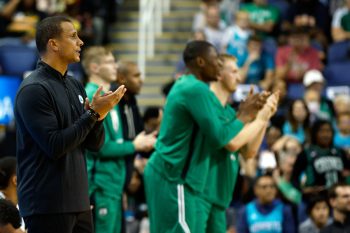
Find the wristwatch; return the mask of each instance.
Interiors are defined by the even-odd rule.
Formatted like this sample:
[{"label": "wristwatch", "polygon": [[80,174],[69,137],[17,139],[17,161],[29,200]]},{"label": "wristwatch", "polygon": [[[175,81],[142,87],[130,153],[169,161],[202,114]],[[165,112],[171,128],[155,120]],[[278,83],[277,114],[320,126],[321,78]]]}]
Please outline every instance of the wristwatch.
[{"label": "wristwatch", "polygon": [[87,112],[90,116],[91,117],[95,119],[97,121],[100,117],[100,115],[92,109],[91,108],[87,110]]}]

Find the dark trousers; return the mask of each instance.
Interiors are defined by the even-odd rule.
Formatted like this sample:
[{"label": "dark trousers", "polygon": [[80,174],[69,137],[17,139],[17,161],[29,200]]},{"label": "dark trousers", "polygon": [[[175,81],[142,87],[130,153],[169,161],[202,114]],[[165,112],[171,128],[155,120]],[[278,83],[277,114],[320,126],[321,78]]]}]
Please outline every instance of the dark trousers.
[{"label": "dark trousers", "polygon": [[53,214],[49,214],[35,215],[24,217],[25,226],[28,230],[28,233],[93,233],[93,226],[92,215],[91,211],[85,211],[87,212],[73,213]]}]

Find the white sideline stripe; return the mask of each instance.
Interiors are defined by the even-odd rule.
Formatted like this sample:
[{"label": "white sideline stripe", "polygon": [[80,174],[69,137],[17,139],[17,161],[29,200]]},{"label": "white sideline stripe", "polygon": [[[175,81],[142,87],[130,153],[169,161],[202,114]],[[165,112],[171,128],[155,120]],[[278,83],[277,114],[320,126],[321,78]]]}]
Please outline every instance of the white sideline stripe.
[{"label": "white sideline stripe", "polygon": [[179,222],[181,226],[185,233],[191,233],[191,232],[185,220],[185,207],[184,192],[183,185],[177,185],[178,197],[178,216]]}]

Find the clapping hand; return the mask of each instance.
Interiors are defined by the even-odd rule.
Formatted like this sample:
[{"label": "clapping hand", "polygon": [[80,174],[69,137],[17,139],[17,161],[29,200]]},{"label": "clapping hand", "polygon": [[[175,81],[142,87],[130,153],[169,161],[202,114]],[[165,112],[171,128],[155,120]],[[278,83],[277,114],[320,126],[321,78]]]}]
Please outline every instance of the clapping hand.
[{"label": "clapping hand", "polygon": [[240,105],[238,110],[237,117],[244,122],[250,122],[254,119],[255,119],[258,112],[265,104],[267,99],[270,95],[270,93],[265,91],[261,92],[263,93],[258,93],[254,94],[254,90],[252,85],[249,92],[249,93],[246,99],[247,100],[242,101]]},{"label": "clapping hand", "polygon": [[119,103],[119,102],[124,95],[126,91],[125,85],[121,85],[117,90],[113,92],[111,91],[108,92],[103,95],[101,95],[102,87],[99,87],[97,91],[95,93],[92,99],[91,104],[88,99],[86,99],[85,106],[86,109],[92,109],[100,115],[100,116],[99,120],[103,120],[112,108]]}]

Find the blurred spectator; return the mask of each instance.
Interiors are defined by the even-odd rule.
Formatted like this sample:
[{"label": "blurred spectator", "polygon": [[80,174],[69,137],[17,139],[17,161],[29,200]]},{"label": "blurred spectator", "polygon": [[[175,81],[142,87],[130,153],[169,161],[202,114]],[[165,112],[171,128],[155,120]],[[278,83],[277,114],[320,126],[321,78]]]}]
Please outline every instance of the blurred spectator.
[{"label": "blurred spectator", "polygon": [[256,199],[249,203],[241,209],[238,220],[237,225],[237,232],[242,233],[257,233],[270,232],[295,233],[295,224],[291,209],[290,207],[284,204],[278,199],[276,197],[277,192],[276,187],[274,181],[272,177],[268,175],[265,175],[258,177],[254,186],[254,192],[256,196]]},{"label": "blurred spectator", "polygon": [[[279,154],[279,158],[283,157],[284,155],[288,155],[297,157],[297,156],[302,150],[302,146],[296,138],[292,136],[286,135],[285,135],[281,137],[273,144],[272,149],[274,151]],[[289,174],[288,177],[290,178]]]},{"label": "blurred spectator", "polygon": [[16,131],[15,122],[13,122],[8,125],[9,126],[1,125],[0,126],[0,158],[6,156],[14,156],[16,153]]},{"label": "blurred spectator", "polygon": [[[326,190],[336,183],[344,180],[344,171],[349,169],[349,162],[347,161],[343,151],[333,146],[334,131],[330,122],[322,120],[318,120],[313,124],[311,131],[311,143],[309,146],[305,146],[303,151],[298,157],[295,164],[292,177],[293,185],[303,192],[306,202],[313,195],[319,193],[325,194]],[[304,179],[300,179],[303,173],[305,173]]]},{"label": "blurred spectator", "polygon": [[0,198],[4,198],[10,200],[14,205],[18,205],[17,192],[17,186],[16,165],[16,158],[14,157],[5,157],[1,159],[0,160]]},{"label": "blurred spectator", "polygon": [[312,26],[310,27],[316,26],[324,31],[326,35],[329,35],[330,18],[328,8],[318,0],[296,0],[292,2],[292,3],[289,9],[288,18],[289,23],[293,25],[300,26]]},{"label": "blurred spectator", "polygon": [[350,96],[348,95],[337,95],[333,101],[335,112],[336,115],[339,115],[345,112],[348,112],[350,108]]},{"label": "blurred spectator", "polygon": [[305,92],[304,99],[306,102],[309,110],[311,114],[314,114],[315,118],[328,120],[331,121],[334,116],[334,110],[332,102],[325,98],[322,94],[324,90],[325,81],[323,76],[321,72],[317,70],[310,70],[305,73],[303,80],[303,83],[305,87]]},{"label": "blurred spectator", "polygon": [[310,119],[310,114],[307,107],[306,103],[302,100],[300,99],[296,99],[289,107],[289,109],[287,119],[283,126],[283,134],[286,135],[290,135],[294,137],[302,144],[308,140],[309,129]]},{"label": "blurred spectator", "polygon": [[322,66],[318,53],[318,51],[310,46],[310,40],[309,35],[305,28],[294,27],[290,32],[288,40],[288,45],[278,48],[276,56],[276,74],[277,78],[286,80],[288,84],[289,83],[301,83],[305,72],[311,69],[316,69],[320,70]]},{"label": "blurred spectator", "polygon": [[227,53],[236,57],[238,61],[243,60],[243,57],[246,56],[247,50],[247,45],[250,34],[251,36],[251,31],[249,28],[249,15],[247,12],[243,11],[238,11],[235,16],[235,20],[233,25],[227,28],[222,42],[223,46],[222,51]]},{"label": "blurred spectator", "polygon": [[261,149],[263,150],[267,150],[272,151],[273,146],[276,142],[277,141],[281,138],[282,134],[282,130],[278,127],[274,125],[272,125],[267,128],[263,143],[262,144]]},{"label": "blurred spectator", "polygon": [[330,207],[325,197],[316,195],[310,201],[307,207],[307,209],[308,219],[299,225],[299,233],[319,233],[322,229],[331,224],[330,213]]},{"label": "blurred spectator", "polygon": [[[18,208],[17,186],[16,164],[16,158],[14,157],[5,157],[1,159],[0,160],[0,199],[5,199],[10,201]],[[21,219],[21,228],[16,231],[18,233],[24,232],[25,231],[25,227],[23,219]],[[2,232],[1,229],[0,232]]]},{"label": "blurred spectator", "polygon": [[334,143],[335,146],[344,149],[350,156],[350,110],[349,108],[349,112],[345,112],[338,115],[337,116],[337,121],[336,119],[337,124],[337,128],[335,132]]},{"label": "blurred spectator", "polygon": [[249,13],[250,23],[249,25],[251,29],[255,30],[256,31],[258,35],[263,36],[271,35],[275,27],[278,22],[279,16],[279,12],[277,8],[268,4],[267,0],[253,0],[253,2],[251,3],[242,4],[241,10],[246,11]]},{"label": "blurred spectator", "polygon": [[220,51],[220,50],[223,46],[223,39],[225,32],[225,25],[221,24],[220,21],[220,11],[218,5],[211,5],[209,6],[208,6],[205,12],[206,21],[206,25],[204,26],[203,31],[205,35],[207,41],[214,45],[217,50]]},{"label": "blurred spectator", "polygon": [[143,116],[144,128],[146,133],[150,133],[155,131],[159,131],[160,125],[163,115],[163,111],[161,107],[147,107],[145,111]]},{"label": "blurred spectator", "polygon": [[[158,134],[163,116],[163,111],[161,107],[147,107],[144,113],[143,118],[144,126],[144,130],[146,134]],[[152,151],[139,153],[140,156],[136,156],[134,163],[135,168],[142,174],[149,157],[150,157],[154,150],[150,150]]]},{"label": "blurred spectator", "polygon": [[330,189],[329,194],[329,200],[330,204],[333,209],[333,223],[329,226],[322,230],[321,233],[346,233],[350,232],[350,186],[345,184],[336,184]]},{"label": "blurred spectator", "polygon": [[272,82],[272,84],[269,90],[273,93],[274,92],[278,90],[280,93],[279,105],[277,110],[276,115],[274,118],[271,119],[274,121],[278,121],[277,124],[282,125],[284,121],[284,117],[287,116],[288,110],[291,104],[292,100],[288,97],[287,92],[287,86],[285,81],[284,80],[276,79]]},{"label": "blurred spectator", "polygon": [[274,71],[275,66],[273,57],[267,53],[262,50],[262,39],[257,36],[251,36],[248,41],[247,52],[241,59],[237,61],[239,67],[241,67],[241,74],[243,82],[250,84],[255,84],[259,85],[262,89],[268,89],[271,85],[273,81]]},{"label": "blurred spectator", "polygon": [[22,0],[0,0],[0,37],[4,37],[7,36],[7,27],[10,23],[12,19],[14,16],[16,10],[21,1]]},{"label": "blurred spectator", "polygon": [[76,0],[69,0],[65,1],[59,0],[36,0],[36,5],[38,10],[45,13],[50,16],[54,16],[52,15],[63,13],[67,8],[67,3],[76,2],[78,1]]},{"label": "blurred spectator", "polygon": [[276,157],[277,155],[273,149],[274,144],[279,140],[282,135],[282,133],[281,129],[273,125],[272,125],[267,129],[258,157],[258,166],[259,172],[263,174],[264,173],[273,169],[276,168],[277,164],[277,159]]},{"label": "blurred spectator", "polygon": [[297,155],[301,152],[302,148],[299,142],[295,138],[285,135],[275,142],[273,146],[273,150],[277,153],[278,157],[278,166],[273,172],[273,177],[276,183],[278,189],[283,198],[288,201],[295,204],[299,204],[301,201],[301,194],[291,183],[292,173],[293,167],[295,163]]},{"label": "blurred spectator", "polygon": [[350,0],[345,0],[345,6],[342,7],[337,9],[334,14],[333,16],[332,23],[332,28],[331,32],[332,36],[334,42],[337,42],[345,40],[350,39],[350,33],[343,29],[341,22],[343,17],[349,13],[350,5]]},{"label": "blurred spectator", "polygon": [[149,226],[144,226],[145,222],[149,222],[147,215],[148,215],[144,189],[144,185],[143,176],[136,168],[132,174],[131,180],[127,188],[127,203],[126,210],[129,214],[129,219],[127,219],[127,225],[128,233],[149,232]]},{"label": "blurred spectator", "polygon": [[0,232],[7,233],[19,233],[18,229],[20,228],[21,224],[21,220],[19,212],[15,205],[9,201],[8,200],[0,199]]},{"label": "blurred spectator", "polygon": [[109,42],[109,37],[108,33],[111,25],[115,20],[116,14],[116,1],[112,0],[102,0],[98,1],[92,0],[85,0],[81,5],[83,14],[86,21],[88,21],[92,24],[93,34],[94,35],[92,45],[100,45],[105,44]]},{"label": "blurred spectator", "polygon": [[[195,32],[201,30],[205,29],[203,28],[207,25],[206,12],[209,10],[207,9],[213,7],[219,9],[219,6],[218,1],[202,1],[201,5],[200,6],[200,11],[194,15],[192,27],[192,30]],[[220,27],[225,27],[226,25],[225,21],[224,20],[220,20],[219,25],[220,23]]]},{"label": "blurred spectator", "polygon": [[37,10],[36,5],[36,0],[21,0],[14,11],[11,21],[7,27],[8,36],[13,36],[22,37],[25,41],[29,41],[34,39],[35,35],[35,30],[37,22],[44,18],[47,15]]}]

